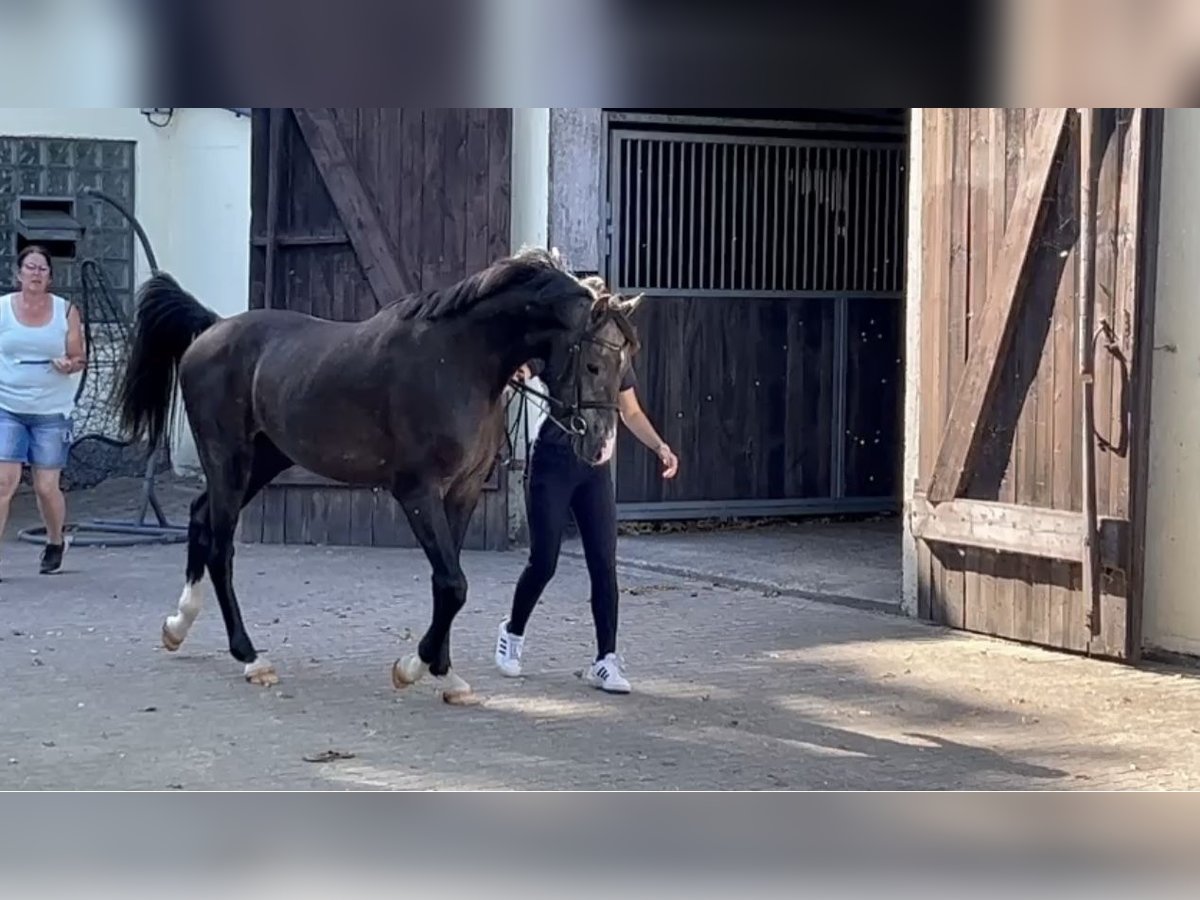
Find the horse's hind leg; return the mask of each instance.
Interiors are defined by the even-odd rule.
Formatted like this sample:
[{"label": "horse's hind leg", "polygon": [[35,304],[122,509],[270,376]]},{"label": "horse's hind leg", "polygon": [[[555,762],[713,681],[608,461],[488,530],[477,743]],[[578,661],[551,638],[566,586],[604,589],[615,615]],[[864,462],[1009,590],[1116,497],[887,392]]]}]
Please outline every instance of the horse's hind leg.
[{"label": "horse's hind leg", "polygon": [[202,492],[191,504],[189,517],[187,562],[185,572],[185,584],[178,601],[177,612],[166,619],[162,628],[162,644],[169,651],[176,651],[181,646],[203,606],[206,568],[211,551],[211,535],[208,516],[208,492]]},{"label": "horse's hind leg", "polygon": [[449,649],[449,633],[454,618],[465,603],[468,584],[459,562],[458,539],[448,520],[444,503],[436,490],[428,485],[414,490],[393,492],[404,509],[413,531],[425,551],[432,569],[433,614],[430,626],[419,642],[417,653],[398,659],[393,666],[393,684],[398,688],[403,688],[421,679],[428,670],[439,680],[444,700],[449,703],[470,703],[473,697],[470,685],[452,671]]},{"label": "horse's hind leg", "polygon": [[188,557],[184,591],[180,598],[178,612],[167,619],[163,627],[163,643],[170,651],[179,648],[203,602],[205,569],[211,579],[226,624],[231,654],[246,665],[245,677],[254,683],[273,684],[278,680],[271,665],[255,651],[243,624],[232,583],[233,544],[239,512],[273,479],[293,463],[272,444],[260,436],[255,442],[249,466],[244,468],[237,459],[224,462],[219,468],[205,466],[210,488],[193,502],[189,530]]},{"label": "horse's hind leg", "polygon": [[256,650],[245,628],[233,584],[234,539],[241,510],[267,484],[293,463],[272,443],[260,435],[255,441],[248,461],[243,455],[227,461],[217,486],[210,490],[209,514],[213,548],[208,559],[208,569],[226,626],[231,656],[244,664],[244,675],[247,681],[264,686],[276,684],[279,680],[271,663]]}]

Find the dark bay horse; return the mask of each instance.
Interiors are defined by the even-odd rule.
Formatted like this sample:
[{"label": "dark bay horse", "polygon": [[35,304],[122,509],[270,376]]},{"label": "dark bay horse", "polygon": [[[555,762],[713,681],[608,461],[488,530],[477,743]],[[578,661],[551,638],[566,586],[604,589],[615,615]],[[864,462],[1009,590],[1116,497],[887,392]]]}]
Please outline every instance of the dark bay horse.
[{"label": "dark bay horse", "polygon": [[191,504],[185,582],[176,613],[163,622],[162,643],[172,652],[182,644],[202,605],[206,572],[221,608],[233,657],[244,664],[245,679],[264,686],[278,682],[272,663],[256,651],[244,626],[233,586],[233,545],[240,511],[269,481],[294,464],[350,485],[386,487],[400,503],[432,567],[432,619],[415,653],[397,660],[391,669],[394,685],[405,687],[431,672],[449,703],[468,700],[472,689],[451,668],[449,637],[453,620],[466,601],[467,585],[458,557],[484,481],[504,441],[504,393],[514,372],[529,359],[544,359],[559,376],[548,388],[552,419],[571,433],[576,454],[593,464],[607,460],[615,434],[617,387],[637,341],[627,316],[637,302],[610,296],[599,279],[577,279],[553,253],[535,249],[508,257],[450,287],[397,299],[363,322],[334,322],[286,310],[252,310],[224,319],[197,301],[170,276],[159,272],[140,287],[129,361],[115,388],[124,430],[135,440],[145,435],[154,447],[167,430],[177,381],[206,481],[206,490]]}]

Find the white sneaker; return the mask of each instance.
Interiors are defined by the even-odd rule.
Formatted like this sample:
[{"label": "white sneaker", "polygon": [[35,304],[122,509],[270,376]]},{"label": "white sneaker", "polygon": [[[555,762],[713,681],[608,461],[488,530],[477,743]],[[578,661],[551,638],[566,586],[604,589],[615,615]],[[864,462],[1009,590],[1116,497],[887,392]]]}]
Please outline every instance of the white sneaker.
[{"label": "white sneaker", "polygon": [[628,694],[631,690],[631,685],[621,672],[621,661],[615,653],[610,653],[600,660],[593,663],[584,676],[584,680],[589,684],[601,690],[611,693]]},{"label": "white sneaker", "polygon": [[517,677],[521,675],[521,665],[520,660],[523,648],[524,636],[511,635],[507,629],[507,620],[500,623],[494,657],[496,665],[502,674],[508,677]]}]

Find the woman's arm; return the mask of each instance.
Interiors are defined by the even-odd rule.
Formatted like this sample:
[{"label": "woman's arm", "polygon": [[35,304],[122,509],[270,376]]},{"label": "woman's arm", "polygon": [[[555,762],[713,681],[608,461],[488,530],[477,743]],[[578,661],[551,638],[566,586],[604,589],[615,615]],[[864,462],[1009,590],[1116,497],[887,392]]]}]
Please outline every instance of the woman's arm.
[{"label": "woman's arm", "polygon": [[678,459],[672,450],[658,434],[641,407],[633,387],[619,392],[619,409],[622,422],[639,441],[655,452],[664,465],[663,477],[669,479],[674,477],[678,468]]},{"label": "woman's arm", "polygon": [[55,369],[63,374],[71,374],[81,371],[85,368],[87,351],[80,314],[77,306],[71,305],[68,310],[68,331],[65,350],[65,356],[52,362]]}]

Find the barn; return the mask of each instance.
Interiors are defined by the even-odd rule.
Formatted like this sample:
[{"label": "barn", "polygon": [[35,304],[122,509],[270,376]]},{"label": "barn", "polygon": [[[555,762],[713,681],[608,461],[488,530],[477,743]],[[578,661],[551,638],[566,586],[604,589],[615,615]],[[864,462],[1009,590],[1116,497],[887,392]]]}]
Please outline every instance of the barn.
[{"label": "barn", "polygon": [[[897,513],[905,613],[948,626],[1117,659],[1136,660],[1146,649],[1194,652],[1200,641],[1196,604],[1147,594],[1176,570],[1152,543],[1180,514],[1154,502],[1153,461],[1170,455],[1149,425],[1158,394],[1150,364],[1159,284],[1160,220],[1173,202],[1163,174],[1164,135],[1189,134],[1183,114],[1150,109],[630,109],[626,108],[254,110],[250,303],[343,318],[365,317],[386,295],[452,281],[521,243],[556,244],[579,271],[602,273],[618,290],[644,292],[638,372],[650,415],[690,464],[678,480],[663,484],[643,454],[619,445],[615,475],[620,516],[637,520]],[[247,509],[242,536],[251,541],[407,546],[413,541],[390,498],[292,470]],[[504,549],[520,543],[522,514],[518,466],[497,466],[467,541],[475,549]],[[1147,573],[1146,558],[1163,558],[1162,569]]]}]

